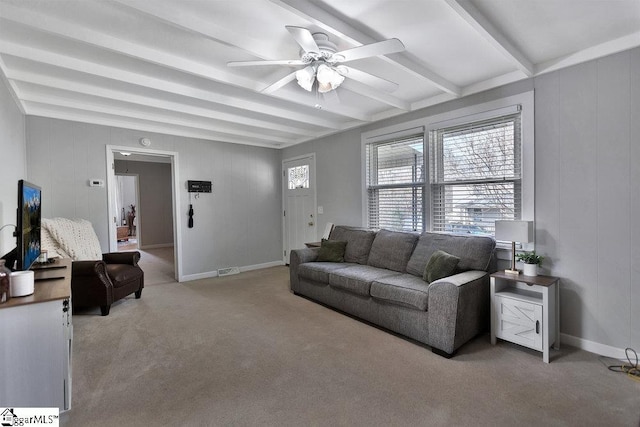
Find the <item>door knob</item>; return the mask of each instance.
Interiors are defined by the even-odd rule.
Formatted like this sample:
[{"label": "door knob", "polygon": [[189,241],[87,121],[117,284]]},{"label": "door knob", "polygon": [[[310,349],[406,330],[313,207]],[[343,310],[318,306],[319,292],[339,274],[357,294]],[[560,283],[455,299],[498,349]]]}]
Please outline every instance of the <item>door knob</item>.
[{"label": "door knob", "polygon": [[308,226],[313,226],[314,224],[314,222],[310,221],[312,222],[308,222]]}]

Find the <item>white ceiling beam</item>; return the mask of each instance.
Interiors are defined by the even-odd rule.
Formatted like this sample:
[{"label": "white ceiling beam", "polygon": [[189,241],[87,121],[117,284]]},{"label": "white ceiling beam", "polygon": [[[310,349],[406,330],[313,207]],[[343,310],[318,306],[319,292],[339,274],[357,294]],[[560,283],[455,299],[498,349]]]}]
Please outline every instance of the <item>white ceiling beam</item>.
[{"label": "white ceiling beam", "polygon": [[8,71],[7,77],[18,84],[18,90],[21,82],[45,87],[58,89],[79,94],[90,94],[96,97],[166,110],[202,117],[212,120],[277,131],[297,135],[309,135],[308,130],[291,126],[279,124],[272,121],[253,119],[243,115],[227,113],[215,106],[202,107],[145,96],[98,86],[94,84],[85,84],[77,81],[46,76],[36,72],[24,71],[16,72]]},{"label": "white ceiling beam", "polygon": [[634,48],[640,46],[640,32],[634,32],[634,33],[587,48],[580,51],[576,52],[542,63],[536,65],[536,75],[556,70],[599,58]]},{"label": "white ceiling beam", "polygon": [[25,102],[31,102],[54,107],[62,107],[129,118],[144,120],[171,125],[182,126],[200,130],[209,131],[217,135],[232,135],[256,139],[260,139],[277,143],[287,143],[295,139],[274,136],[263,133],[247,131],[237,127],[233,128],[215,123],[206,122],[202,120],[182,116],[177,119],[175,115],[150,112],[148,109],[144,110],[138,107],[134,107],[118,101],[118,105],[106,105],[73,99],[68,99],[67,97],[39,94],[33,91],[23,90],[21,93],[21,99]]},{"label": "white ceiling beam", "polygon": [[[183,7],[173,3],[128,3],[124,0],[111,0],[130,10],[135,10],[161,22],[208,38],[216,41],[232,45],[262,59],[279,59],[280,52],[274,48],[274,43],[245,36],[242,32],[227,29],[193,15],[186,15]],[[403,110],[408,111],[410,104],[376,90],[370,89],[364,85],[354,84],[350,90],[363,96],[371,98]],[[288,75],[286,78],[277,80],[275,84],[271,84],[260,92],[266,94],[271,94],[293,80]]]},{"label": "white ceiling beam", "polygon": [[[9,5],[3,5],[3,13],[2,18],[28,26],[38,31],[43,31],[58,36],[83,43],[120,54],[206,79],[258,92],[263,88],[264,84],[251,79],[242,77],[225,67],[224,70],[168,53],[153,49],[83,27],[73,23]],[[356,110],[337,105],[332,111],[335,114],[353,118],[358,120],[367,121],[367,117]],[[284,101],[307,106],[297,98],[293,97]]]},{"label": "white ceiling beam", "polygon": [[444,0],[451,8],[483,37],[488,42],[512,62],[514,63],[516,67],[528,77],[534,76],[534,66],[528,58],[518,49],[513,44],[509,39],[505,36],[468,0]]},{"label": "white ceiling beam", "polygon": [[0,79],[4,82],[10,93],[16,105],[23,115],[26,114],[24,107],[20,98],[18,94],[18,90],[14,82],[8,78],[8,69],[5,64],[2,58],[0,56]]},{"label": "white ceiling beam", "polygon": [[70,21],[64,21],[54,17],[45,15],[29,10],[5,4],[3,8],[2,18],[14,22],[54,35],[97,47],[133,58],[197,76],[208,80],[212,80],[256,91],[261,87],[254,80],[242,77],[225,68],[224,70],[194,61],[180,56],[154,49],[81,26]]},{"label": "white ceiling beam", "polygon": [[264,39],[257,39],[249,36],[236,28],[223,27],[210,19],[204,19],[200,16],[189,13],[189,9],[177,2],[132,2],[128,0],[111,0],[112,3],[116,3],[123,8],[141,13],[159,22],[173,26],[177,28],[245,51],[253,56],[262,59],[278,59],[281,53],[272,40]]},{"label": "white ceiling beam", "polygon": [[[307,1],[293,0],[269,0],[272,2],[329,32],[338,35],[343,39],[356,46],[381,41],[372,36],[356,29],[351,25],[328,12],[317,5]],[[422,80],[437,87],[442,91],[456,95],[460,94],[460,88],[431,70],[410,60],[403,53],[397,53],[380,57],[385,61]]]},{"label": "white ceiling beam", "polygon": [[89,111],[73,109],[61,107],[53,107],[36,103],[29,102],[25,102],[26,114],[36,116],[75,121],[83,123],[95,124],[129,129],[196,138],[214,141],[273,148],[280,148],[283,144],[278,143],[272,144],[235,137],[231,135],[217,134],[211,132],[180,126],[172,126],[165,124],[143,120],[131,120],[124,117],[93,113]]},{"label": "white ceiling beam", "polygon": [[383,103],[393,107],[397,108],[406,112],[411,110],[410,103],[399,99],[389,94],[374,89],[362,83],[355,81],[352,79],[346,78],[340,87],[361,95]]},{"label": "white ceiling beam", "polygon": [[0,52],[39,63],[72,70],[78,72],[160,91],[194,98],[214,103],[251,111],[265,115],[280,117],[307,124],[334,129],[341,128],[341,121],[327,119],[317,114],[308,114],[300,112],[300,108],[287,109],[273,106],[269,104],[240,98],[236,96],[224,95],[173,82],[94,63],[58,54],[48,51],[0,40]]}]

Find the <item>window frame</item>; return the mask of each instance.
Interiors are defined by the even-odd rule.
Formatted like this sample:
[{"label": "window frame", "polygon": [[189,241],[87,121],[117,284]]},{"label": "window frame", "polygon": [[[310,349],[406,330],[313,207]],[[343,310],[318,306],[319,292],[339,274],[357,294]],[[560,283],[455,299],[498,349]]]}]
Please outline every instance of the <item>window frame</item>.
[{"label": "window frame", "polygon": [[[533,90],[490,101],[484,102],[413,120],[361,133],[361,162],[362,226],[366,227],[368,223],[368,203],[366,173],[366,144],[407,136],[420,132],[424,132],[425,153],[424,157],[426,176],[430,176],[430,159],[428,153],[428,144],[430,132],[438,128],[454,126],[496,117],[507,114],[516,107],[520,105],[521,124],[521,219],[533,221],[535,212],[535,170],[534,94]],[[425,230],[432,231],[431,210],[431,186],[426,184],[424,194],[424,206]],[[532,243],[524,248],[534,247]]]},{"label": "window frame", "polygon": [[[367,228],[378,228],[378,223],[374,227],[371,222],[371,192],[378,191],[378,195],[386,190],[394,190],[411,189],[415,196],[422,200],[419,206],[414,199],[413,203],[412,216],[416,211],[419,214],[412,218],[412,225],[418,228],[410,231],[424,231],[426,222],[424,211],[425,192],[428,185],[428,176],[425,167],[425,157],[428,145],[424,131],[421,127],[415,133],[399,136],[395,135],[368,142],[364,146],[366,163],[365,167],[366,173],[365,179],[366,197],[366,204],[365,211]],[[420,139],[422,143],[422,162],[414,165],[422,169],[422,180],[416,179],[399,183],[390,184],[370,183],[371,176],[378,176],[380,163],[378,156],[378,148],[405,142],[418,141]],[[378,208],[378,217],[383,216]],[[408,144],[409,147],[413,148],[413,144]]]}]

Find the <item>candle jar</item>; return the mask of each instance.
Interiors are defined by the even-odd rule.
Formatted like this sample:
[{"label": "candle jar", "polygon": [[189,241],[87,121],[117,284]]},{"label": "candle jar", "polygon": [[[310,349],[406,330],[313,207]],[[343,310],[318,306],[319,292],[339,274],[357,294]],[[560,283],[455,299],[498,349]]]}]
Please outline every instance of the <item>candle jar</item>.
[{"label": "candle jar", "polygon": [[5,265],[5,260],[0,260],[0,304],[8,301],[11,297],[10,290],[10,276],[11,272]]}]

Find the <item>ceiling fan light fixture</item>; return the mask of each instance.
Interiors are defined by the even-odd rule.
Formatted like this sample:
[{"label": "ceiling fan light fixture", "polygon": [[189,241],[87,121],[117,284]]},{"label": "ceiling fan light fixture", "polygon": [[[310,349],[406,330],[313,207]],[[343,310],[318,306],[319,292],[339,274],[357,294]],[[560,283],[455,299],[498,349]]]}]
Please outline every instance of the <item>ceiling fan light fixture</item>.
[{"label": "ceiling fan light fixture", "polygon": [[311,92],[315,81],[316,69],[312,66],[308,66],[303,69],[297,71],[295,74],[298,84],[307,91]]},{"label": "ceiling fan light fixture", "polygon": [[325,64],[320,64],[317,69],[316,77],[318,81],[318,91],[321,93],[325,93],[335,89],[341,85],[345,78],[344,76],[339,73],[336,69]]}]

